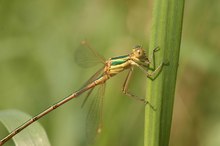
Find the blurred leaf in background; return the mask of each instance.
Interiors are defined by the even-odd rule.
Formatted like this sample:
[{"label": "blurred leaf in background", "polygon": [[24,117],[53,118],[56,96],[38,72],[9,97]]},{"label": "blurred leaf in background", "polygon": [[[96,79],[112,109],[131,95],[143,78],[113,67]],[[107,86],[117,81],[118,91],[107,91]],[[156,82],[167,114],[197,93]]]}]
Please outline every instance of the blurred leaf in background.
[{"label": "blurred leaf in background", "polygon": [[[87,39],[93,48],[107,58],[126,54],[130,52],[134,45],[138,44],[142,44],[147,48],[146,40],[150,26],[146,18],[150,18],[150,4],[142,0],[134,2],[129,1],[91,1],[87,0],[75,1],[70,0],[58,1],[46,0],[48,1],[30,1],[26,0],[16,1],[11,1],[1,0],[0,5],[0,94],[1,99],[0,106],[1,109],[18,109],[31,115],[35,115],[50,105],[80,88],[85,81],[97,70],[98,66],[90,69],[78,67],[74,62],[74,51],[83,39]],[[107,93],[105,96],[104,126],[103,135],[96,145],[110,144],[115,145],[122,145],[127,144],[134,145],[139,143],[143,145],[143,105],[124,96],[121,91],[125,73],[111,81],[107,87]],[[86,110],[80,108],[83,99],[76,99],[40,120],[47,133],[52,145],[85,145],[86,142],[85,129]],[[142,85],[141,78],[136,80]],[[7,135],[0,132],[0,137]],[[138,92],[138,88],[133,86],[135,91]],[[111,92],[117,93],[113,97]],[[137,114],[130,115],[131,111]],[[142,87],[143,92],[144,94],[144,87]],[[128,137],[133,137],[128,140]]]},{"label": "blurred leaf in background", "polygon": [[[87,39],[93,48],[107,58],[129,53],[132,47],[137,44],[142,44],[147,50],[151,24],[152,1],[139,0],[135,1],[116,0],[108,1],[92,0],[94,1],[84,0],[73,1],[71,0],[56,1],[48,0],[31,1],[25,0],[14,1],[0,0],[0,109],[18,109],[32,115],[38,113],[50,105],[80,88],[85,81],[96,71],[98,67],[86,68],[80,68],[74,62],[74,51],[83,39]],[[183,29],[182,45],[181,47],[180,58],[172,132],[170,145],[177,146],[189,145],[194,146],[201,146],[219,145],[220,129],[219,107],[220,99],[220,68],[218,64],[220,52],[220,44],[218,40],[220,19],[220,2],[217,0],[210,1],[200,0],[186,1]],[[104,104],[104,126],[103,133],[95,145],[99,146],[108,145],[128,146],[143,145],[143,135],[144,109],[142,104],[131,99],[125,96],[121,93],[122,84],[126,74],[123,73],[108,82]],[[83,99],[78,98],[72,101],[40,120],[47,133],[52,146],[67,145],[85,146],[86,142],[85,129],[86,110],[80,108]],[[130,87],[133,92],[139,94],[144,97],[145,89],[144,75],[137,71],[132,78],[132,84]],[[0,137],[4,137],[6,133],[0,133]]]},{"label": "blurred leaf in background", "polygon": [[[32,125],[32,126],[25,129],[25,132],[20,132],[18,136],[17,134],[13,139],[16,146],[30,146],[35,145],[35,146],[39,145],[50,146],[50,143],[47,137],[46,133],[44,129],[39,123],[36,123]],[[0,111],[0,122],[6,127],[8,131],[11,131],[23,124],[23,121],[25,121],[31,118],[29,115],[24,114],[24,113],[17,110],[4,110]],[[10,144],[10,141],[8,141],[5,145],[5,146]]]}]

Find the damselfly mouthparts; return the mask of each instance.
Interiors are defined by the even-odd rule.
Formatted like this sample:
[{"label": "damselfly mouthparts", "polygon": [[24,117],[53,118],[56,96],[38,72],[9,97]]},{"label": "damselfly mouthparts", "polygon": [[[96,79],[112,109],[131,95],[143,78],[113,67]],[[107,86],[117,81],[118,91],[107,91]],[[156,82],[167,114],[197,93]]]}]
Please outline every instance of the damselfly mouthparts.
[{"label": "damselfly mouthparts", "polygon": [[[159,49],[157,48],[154,49],[151,57],[149,58],[147,57],[145,52],[142,47],[138,45],[133,48],[131,53],[126,55],[110,58],[109,59],[105,61],[103,57],[102,57],[94,50],[84,41],[83,40],[82,44],[89,48],[92,53],[97,57],[98,57],[103,64],[103,67],[99,70],[88,80],[84,86],[69,96],[56,103],[45,110],[39,114],[24,123],[24,124],[17,128],[4,138],[0,141],[0,145],[2,145],[13,137],[21,131],[36,121],[70,100],[77,97],[83,93],[87,91],[89,91],[88,92],[84,100],[83,105],[87,100],[89,96],[95,87],[99,85],[100,86],[98,103],[92,105],[90,108],[91,109],[88,114],[87,121],[88,125],[92,123],[88,120],[92,118],[93,117],[91,117],[94,106],[99,107],[102,109],[102,103],[106,81],[119,73],[123,71],[128,70],[128,74],[123,85],[123,93],[133,98],[141,101],[145,103],[146,104],[150,105],[151,108],[155,110],[154,106],[150,103],[144,99],[136,96],[128,91],[128,86],[134,67],[136,67],[143,71],[148,78],[153,79],[155,78],[161,69],[163,65],[163,61],[157,68],[150,68],[151,63],[153,63],[153,59],[154,53]],[[96,122],[93,129],[96,133],[100,133],[101,131],[101,126],[100,122]],[[102,117],[102,110],[99,111],[99,113],[98,120],[101,121]],[[150,73],[149,69],[153,70]]]}]

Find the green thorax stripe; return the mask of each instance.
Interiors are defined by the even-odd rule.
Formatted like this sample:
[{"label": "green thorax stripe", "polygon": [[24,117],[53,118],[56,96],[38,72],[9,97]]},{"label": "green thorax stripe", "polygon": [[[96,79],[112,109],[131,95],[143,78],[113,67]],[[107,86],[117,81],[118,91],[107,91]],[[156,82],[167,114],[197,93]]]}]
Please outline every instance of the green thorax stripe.
[{"label": "green thorax stripe", "polygon": [[112,58],[111,59],[111,65],[119,65],[125,62],[129,59],[129,55],[123,55],[125,56],[120,56]]}]

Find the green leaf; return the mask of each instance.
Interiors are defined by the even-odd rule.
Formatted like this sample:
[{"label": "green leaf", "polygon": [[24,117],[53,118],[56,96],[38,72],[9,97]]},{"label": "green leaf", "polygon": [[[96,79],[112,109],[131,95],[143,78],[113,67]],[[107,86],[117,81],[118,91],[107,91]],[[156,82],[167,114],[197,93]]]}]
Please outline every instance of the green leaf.
[{"label": "green leaf", "polygon": [[[23,131],[22,131],[13,137],[14,142],[16,145],[17,146],[50,146],[50,143],[47,136],[45,131],[42,126],[38,123],[37,122],[28,127]],[[0,111],[0,120],[9,132],[13,130],[22,124],[26,121],[31,118],[30,116],[22,112],[15,110],[7,110],[3,111]]]},{"label": "green leaf", "polygon": [[184,0],[154,0],[153,23],[151,35],[150,46],[149,52],[151,52],[155,47],[159,47],[160,49],[155,55],[156,67],[162,62],[168,62],[168,64],[163,66],[162,70],[158,76],[154,81],[147,80],[147,93],[146,98],[156,109],[155,111],[148,106],[146,106],[145,113],[145,146],[168,146],[169,144],[170,133],[172,117],[175,89],[177,72],[179,57],[181,37],[182,26],[184,5]]}]

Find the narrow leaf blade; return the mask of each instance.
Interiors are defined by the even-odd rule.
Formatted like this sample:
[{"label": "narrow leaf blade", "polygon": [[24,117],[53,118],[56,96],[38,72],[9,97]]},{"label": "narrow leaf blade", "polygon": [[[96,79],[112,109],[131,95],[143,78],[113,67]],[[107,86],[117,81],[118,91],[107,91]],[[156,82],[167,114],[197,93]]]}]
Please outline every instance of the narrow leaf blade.
[{"label": "narrow leaf blade", "polygon": [[[13,138],[14,142],[16,146],[50,146],[50,143],[47,136],[45,131],[42,126],[38,123],[37,122],[35,123],[29,127],[28,127],[23,131],[22,131]],[[17,110],[3,110],[5,111],[0,111],[0,122],[5,126],[8,131],[12,131],[13,130],[32,117],[24,113]]]}]

